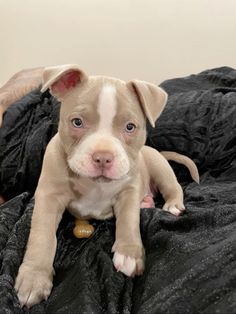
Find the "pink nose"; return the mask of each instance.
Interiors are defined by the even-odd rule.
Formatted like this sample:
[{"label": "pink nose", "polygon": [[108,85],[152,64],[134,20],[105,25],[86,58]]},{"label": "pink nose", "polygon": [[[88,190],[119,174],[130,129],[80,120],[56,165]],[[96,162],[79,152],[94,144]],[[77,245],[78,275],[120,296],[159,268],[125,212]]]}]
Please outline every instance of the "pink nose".
[{"label": "pink nose", "polygon": [[114,157],[112,153],[108,152],[96,152],[92,155],[93,163],[97,166],[95,167],[104,168],[108,168],[112,166],[113,161]]}]

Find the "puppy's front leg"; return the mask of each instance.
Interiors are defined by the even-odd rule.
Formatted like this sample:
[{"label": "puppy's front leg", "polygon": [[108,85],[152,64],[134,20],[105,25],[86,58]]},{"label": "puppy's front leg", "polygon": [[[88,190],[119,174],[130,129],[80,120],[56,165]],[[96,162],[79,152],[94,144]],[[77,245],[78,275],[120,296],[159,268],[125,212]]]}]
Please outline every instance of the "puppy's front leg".
[{"label": "puppy's front leg", "polygon": [[138,191],[137,192],[135,188],[125,189],[120,195],[114,207],[114,210],[116,218],[116,239],[111,252],[114,252],[113,262],[116,269],[121,272],[128,276],[141,275],[144,269],[144,264],[145,254],[144,249],[141,238],[140,231],[140,199]]},{"label": "puppy's front leg", "polygon": [[40,189],[35,195],[35,206],[32,217],[31,228],[26,251],[23,262],[20,267],[16,280],[15,286],[21,306],[25,306],[30,307],[44,299],[47,299],[52,289],[52,281],[54,272],[53,267],[53,262],[56,250],[56,231],[64,210],[64,202],[59,198],[62,196],[55,194],[45,194],[49,191]]}]

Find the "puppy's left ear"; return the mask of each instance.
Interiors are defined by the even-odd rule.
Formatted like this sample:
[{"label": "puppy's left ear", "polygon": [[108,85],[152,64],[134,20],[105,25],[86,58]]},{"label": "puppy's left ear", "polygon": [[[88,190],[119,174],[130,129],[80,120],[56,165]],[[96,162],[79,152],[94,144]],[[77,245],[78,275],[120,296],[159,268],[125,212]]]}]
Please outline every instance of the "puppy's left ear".
[{"label": "puppy's left ear", "polygon": [[41,91],[43,92],[49,88],[51,93],[52,94],[60,100],[63,99],[66,94],[70,91],[75,88],[80,84],[87,80],[87,76],[77,65],[67,64],[69,65],[64,65],[49,67],[45,68],[43,74],[43,85]]},{"label": "puppy's left ear", "polygon": [[136,80],[132,80],[127,83],[128,88],[133,90],[136,94],[139,100],[141,106],[144,112],[152,127],[155,127],[155,122],[158,118],[162,112],[166,104],[168,97],[167,93],[164,90],[157,86],[153,84],[143,81]]}]

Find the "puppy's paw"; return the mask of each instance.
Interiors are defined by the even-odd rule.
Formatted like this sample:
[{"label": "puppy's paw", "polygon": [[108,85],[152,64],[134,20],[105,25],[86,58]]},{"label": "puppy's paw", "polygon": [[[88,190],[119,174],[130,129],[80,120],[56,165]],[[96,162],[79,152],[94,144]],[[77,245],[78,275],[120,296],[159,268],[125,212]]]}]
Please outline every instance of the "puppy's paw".
[{"label": "puppy's paw", "polygon": [[118,272],[121,272],[127,276],[132,277],[136,275],[142,275],[144,271],[145,265],[144,267],[145,257],[144,249],[142,245],[119,245],[115,243],[112,249],[113,253],[114,251],[113,262],[114,266]]},{"label": "puppy's paw", "polygon": [[29,308],[43,300],[47,300],[47,299],[50,294],[52,287],[52,283],[53,271],[51,272],[45,271],[32,266],[30,266],[25,263],[23,263],[20,267],[16,280],[15,287],[21,307],[25,306]]},{"label": "puppy's paw", "polygon": [[164,211],[167,211],[176,216],[178,216],[182,214],[185,210],[185,206],[184,205],[181,201],[177,200],[174,199],[174,200],[167,201],[164,205],[163,208]]}]

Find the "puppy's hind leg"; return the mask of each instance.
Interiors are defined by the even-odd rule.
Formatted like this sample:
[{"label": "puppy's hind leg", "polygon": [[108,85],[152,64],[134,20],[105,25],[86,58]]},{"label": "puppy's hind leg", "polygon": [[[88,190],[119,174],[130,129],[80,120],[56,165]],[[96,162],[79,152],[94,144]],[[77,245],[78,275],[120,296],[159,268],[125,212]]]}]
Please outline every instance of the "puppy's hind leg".
[{"label": "puppy's hind leg", "polygon": [[177,216],[181,214],[185,209],[183,198],[183,190],[178,182],[173,170],[166,159],[156,150],[150,147],[144,146],[142,149],[142,153],[151,179],[155,187],[159,190],[163,197],[165,201],[163,208],[163,210],[167,211]]}]

